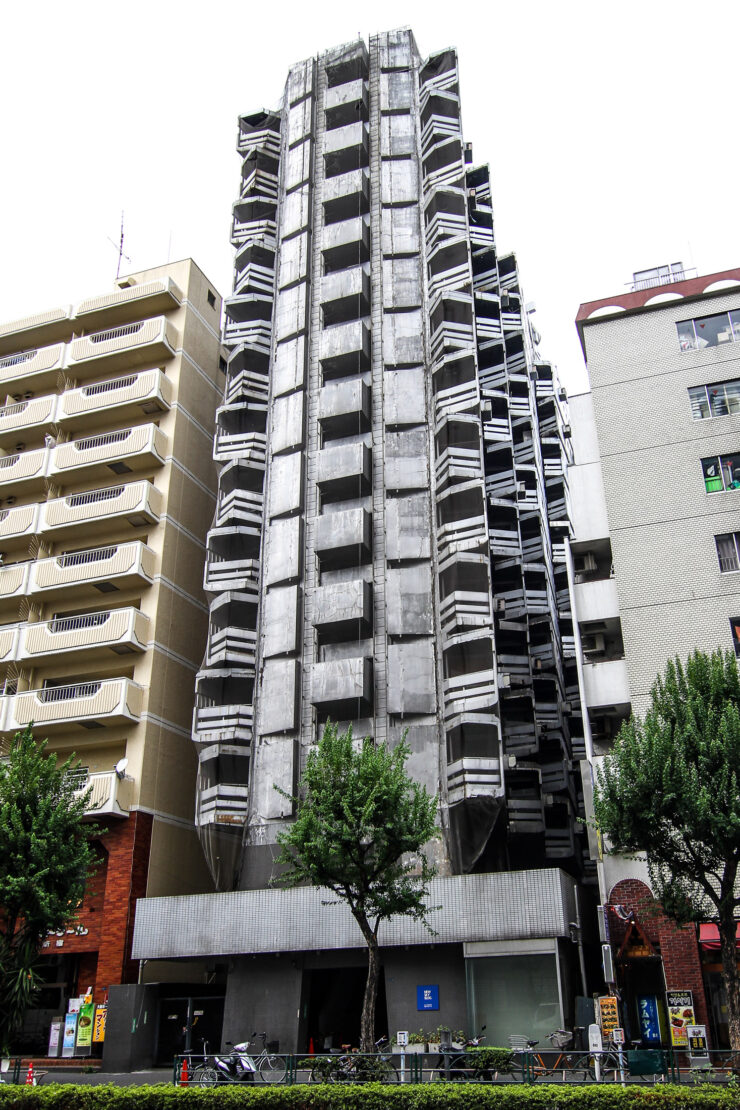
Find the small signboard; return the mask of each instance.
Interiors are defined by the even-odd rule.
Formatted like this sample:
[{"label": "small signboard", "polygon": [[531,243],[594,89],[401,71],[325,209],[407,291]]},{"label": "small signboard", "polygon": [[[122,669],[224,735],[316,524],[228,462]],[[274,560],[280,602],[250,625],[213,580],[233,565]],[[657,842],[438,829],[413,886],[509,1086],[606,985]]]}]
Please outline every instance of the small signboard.
[{"label": "small signboard", "polygon": [[75,1056],[74,1055],[78,1013],[68,1013],[65,1017],[62,1047],[62,1056],[66,1058]]},{"label": "small signboard", "polygon": [[94,1016],[94,1006],[92,1001],[86,1002],[81,1005],[78,1017],[77,1033],[76,1042],[77,1048],[83,1050],[82,1054],[88,1054],[92,1043],[93,1024]]},{"label": "small signboard", "polygon": [[439,1010],[439,989],[438,985],[417,985],[417,1011],[434,1011]]},{"label": "small signboard", "polygon": [[671,990],[666,992],[666,998],[672,1047],[686,1047],[688,1043],[687,1028],[695,1025],[695,1016],[692,991]]},{"label": "small signboard", "polygon": [[408,1031],[398,1031],[396,1035],[396,1044],[402,1047],[406,1047],[408,1044]]},{"label": "small signboard", "polygon": [[625,1035],[623,1027],[617,1027],[612,1030],[611,1035],[611,1039],[614,1044],[621,1045],[625,1044]]},{"label": "small signboard", "polygon": [[47,1056],[53,1058],[59,1057],[61,1044],[61,1034],[63,1022],[63,1018],[58,1017],[52,1019],[50,1026],[48,1047]]},{"label": "small signboard", "polygon": [[105,1035],[107,1011],[107,1005],[103,1004],[95,1007],[93,1030],[93,1035],[92,1037],[93,1043],[102,1043],[105,1039]]},{"label": "small signboard", "polygon": [[661,1036],[657,995],[638,995],[636,1001],[641,1038],[646,1045],[660,1045],[662,1039]]},{"label": "small signboard", "polygon": [[686,1028],[689,1052],[692,1066],[701,1066],[708,1065],[709,1061],[708,1044],[707,1039],[706,1026],[702,1025],[690,1025]]},{"label": "small signboard", "polygon": [[599,1007],[600,1023],[603,1036],[607,1038],[611,1036],[612,1031],[619,1026],[618,1002],[615,996],[601,996],[599,999]]}]

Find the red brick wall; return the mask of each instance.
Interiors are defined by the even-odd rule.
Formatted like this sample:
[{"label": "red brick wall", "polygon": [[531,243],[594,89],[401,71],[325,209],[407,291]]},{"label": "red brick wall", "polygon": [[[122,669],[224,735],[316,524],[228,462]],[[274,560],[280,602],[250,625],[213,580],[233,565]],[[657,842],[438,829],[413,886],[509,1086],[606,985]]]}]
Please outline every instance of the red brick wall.
[{"label": "red brick wall", "polygon": [[96,1000],[102,997],[111,984],[136,982],[139,966],[129,959],[133,929],[133,924],[136,899],[145,893],[153,820],[150,815],[135,811],[128,819],[115,826],[102,841],[109,855],[100,935],[100,944],[95,989]]},{"label": "red brick wall", "polygon": [[[692,991],[697,1022],[709,1026],[709,1018],[703,982],[700,956],[695,926],[679,927],[665,915],[646,884],[638,880],[626,879],[616,884],[609,895],[608,906],[621,905],[633,910],[642,929],[652,944],[659,946],[668,990],[679,989]],[[629,924],[621,920],[612,910],[608,912],[609,935],[615,954],[619,949]]]}]

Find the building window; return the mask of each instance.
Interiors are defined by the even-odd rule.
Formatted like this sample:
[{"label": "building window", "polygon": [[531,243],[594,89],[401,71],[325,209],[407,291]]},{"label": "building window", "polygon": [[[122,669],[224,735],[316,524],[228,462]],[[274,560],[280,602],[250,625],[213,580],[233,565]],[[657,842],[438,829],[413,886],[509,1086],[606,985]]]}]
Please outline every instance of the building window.
[{"label": "building window", "polygon": [[740,571],[740,533],[729,533],[715,536],[717,551],[721,573],[731,573]]},{"label": "building window", "polygon": [[683,351],[703,349],[708,346],[717,346],[726,342],[740,342],[740,309],[735,309],[728,312],[693,319],[676,323],[680,348]]},{"label": "building window", "polygon": [[730,622],[735,653],[738,658],[740,658],[740,617],[735,618],[730,618]]},{"label": "building window", "polygon": [[727,454],[722,456],[713,456],[701,460],[706,492],[711,493],[740,488],[740,454]]},{"label": "building window", "polygon": [[700,420],[740,413],[740,380],[736,379],[725,382],[715,383],[704,386],[692,387],[688,390],[693,420]]},{"label": "building window", "polygon": [[215,308],[216,304],[216,299],[215,295],[212,291],[208,290],[207,295],[207,300],[210,307]]}]

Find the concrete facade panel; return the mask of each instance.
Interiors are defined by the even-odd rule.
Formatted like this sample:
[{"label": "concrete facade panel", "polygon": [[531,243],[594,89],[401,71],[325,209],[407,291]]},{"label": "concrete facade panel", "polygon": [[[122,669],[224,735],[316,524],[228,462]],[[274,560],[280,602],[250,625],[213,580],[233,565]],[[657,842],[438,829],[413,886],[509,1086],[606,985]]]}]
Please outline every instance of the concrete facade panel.
[{"label": "concrete facade panel", "polygon": [[304,440],[304,396],[302,391],[285,396],[276,397],[273,402],[272,409],[272,428],[271,445],[273,456],[285,450],[292,450],[301,446]]},{"label": "concrete facade panel", "polygon": [[434,645],[431,639],[422,639],[388,645],[389,670],[388,693],[388,712],[401,715],[412,714],[429,714],[434,712],[436,702]]}]

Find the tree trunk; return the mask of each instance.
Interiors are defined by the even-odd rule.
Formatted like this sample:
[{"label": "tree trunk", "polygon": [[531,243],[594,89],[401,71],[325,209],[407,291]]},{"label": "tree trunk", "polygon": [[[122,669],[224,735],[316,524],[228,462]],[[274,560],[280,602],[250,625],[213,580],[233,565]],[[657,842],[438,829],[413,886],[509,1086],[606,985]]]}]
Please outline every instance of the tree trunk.
[{"label": "tree trunk", "polygon": [[730,1042],[732,1049],[740,1049],[740,978],[737,967],[736,932],[737,926],[732,905],[727,910],[720,909],[719,929],[722,961],[722,978],[727,996],[729,1033]]},{"label": "tree trunk", "polygon": [[368,971],[365,989],[361,1019],[360,1042],[360,1052],[370,1052],[374,1051],[375,1033],[375,1014],[380,965],[379,960],[379,948],[377,939],[371,931],[366,937],[368,948]]}]

